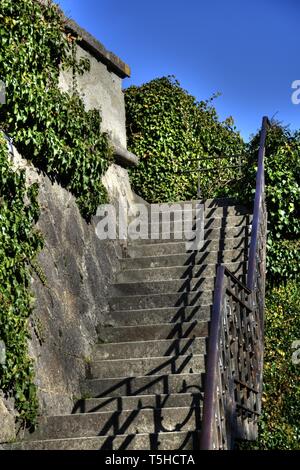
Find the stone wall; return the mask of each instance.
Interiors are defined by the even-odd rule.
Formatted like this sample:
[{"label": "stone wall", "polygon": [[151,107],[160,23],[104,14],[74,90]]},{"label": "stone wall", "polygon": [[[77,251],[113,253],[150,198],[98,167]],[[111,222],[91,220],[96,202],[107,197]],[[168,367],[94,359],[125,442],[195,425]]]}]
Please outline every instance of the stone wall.
[{"label": "stone wall", "polygon": [[[16,437],[15,414],[13,402],[6,400],[0,393],[0,443],[13,441]],[[1,451],[1,444],[0,449]]]},{"label": "stone wall", "polygon": [[[60,10],[65,26],[66,33],[70,33],[79,39],[76,51],[77,59],[84,58],[89,59],[91,68],[89,72],[76,76],[78,90],[82,96],[87,110],[95,108],[101,110],[102,120],[102,130],[109,133],[112,142],[123,150],[127,148],[125,121],[125,109],[124,98],[122,90],[122,79],[130,76],[130,67],[112,52],[107,50],[103,44],[97,39],[71,19],[66,17],[62,11]],[[73,73],[70,71],[65,71],[61,70],[60,79],[60,86],[62,90],[67,91],[73,87]],[[47,7],[52,0],[35,0]]]},{"label": "stone wall", "polygon": [[41,214],[37,226],[44,236],[45,246],[38,258],[38,263],[46,279],[45,286],[37,274],[32,278],[32,288],[36,303],[31,323],[32,340],[30,342],[30,354],[34,360],[41,412],[48,414],[67,413],[71,411],[74,397],[80,395],[79,383],[85,374],[85,365],[96,339],[96,328],[105,310],[105,298],[112,273],[111,267],[116,261],[112,245],[103,247],[102,243],[96,237],[94,223],[88,224],[82,219],[73,196],[57,184],[51,182],[47,177],[38,174],[32,166],[20,157],[14,148],[14,162],[16,168],[25,168],[28,184],[37,181],[39,185],[39,201],[41,208]]},{"label": "stone wall", "polygon": [[[77,49],[77,58],[88,58],[90,63],[90,71],[76,77],[78,90],[83,99],[87,110],[95,108],[101,110],[102,122],[102,131],[108,132],[112,141],[126,149],[127,147],[125,121],[125,111],[124,96],[122,90],[122,78],[108,69],[107,65],[96,58],[89,52],[78,46]],[[71,86],[73,80],[71,71],[61,71],[60,80],[60,85],[63,90],[68,91]]]},{"label": "stone wall", "polygon": [[[76,49],[76,56],[79,61],[81,57],[90,61],[90,71],[80,75],[76,74],[76,82],[78,90],[84,101],[87,110],[95,108],[101,110],[102,122],[102,130],[108,132],[111,138],[112,142],[124,149],[127,148],[125,120],[125,109],[124,96],[122,90],[122,79],[130,76],[130,67],[114,54],[106,49],[104,45],[73,21],[69,19],[65,19],[66,23],[66,30],[81,38]],[[61,71],[60,80],[60,85],[63,90],[67,91],[73,85],[73,75],[71,71]]]},{"label": "stone wall", "polygon": [[[32,289],[36,302],[30,325],[32,338],[29,344],[30,355],[33,359],[41,413],[48,415],[71,413],[75,398],[80,397],[80,382],[85,376],[87,363],[97,339],[96,328],[98,324],[105,324],[108,313],[107,299],[111,282],[115,272],[119,270],[119,259],[121,248],[117,241],[100,241],[96,235],[97,216],[89,225],[81,216],[74,197],[67,191],[44,175],[39,174],[32,165],[22,158],[14,148],[14,168],[25,168],[28,185],[38,181],[41,213],[37,226],[44,236],[45,246],[38,258],[38,264],[46,280],[45,284],[39,275],[34,274],[32,280]],[[111,200],[116,204],[133,204],[140,199],[132,193],[126,170],[116,165],[111,165],[103,179]]]},{"label": "stone wall", "polygon": [[[31,339],[29,343],[29,351],[34,363],[36,381],[41,414],[48,415],[71,413],[75,399],[81,396],[80,383],[85,377],[87,363],[97,339],[96,328],[99,324],[103,324],[109,316],[107,299],[111,282],[119,266],[120,244],[116,241],[100,241],[96,235],[96,216],[89,225],[81,216],[74,197],[67,191],[41,174],[14,149],[13,163],[16,169],[25,168],[27,183],[38,182],[41,213],[37,226],[44,236],[45,246],[38,258],[38,265],[43,275],[34,274],[32,278],[32,290],[36,301],[34,311],[30,321]],[[96,108],[100,110],[103,119],[102,130],[107,131],[115,145],[116,161],[122,165],[139,163],[137,157],[126,150],[126,135],[124,99],[122,91],[122,79],[130,74],[129,67],[113,54],[106,50],[103,45],[73,22],[68,20],[66,29],[81,36],[81,42],[77,49],[78,58],[82,56],[90,58],[91,70],[77,79],[79,90],[82,94],[87,109]],[[132,204],[140,199],[131,191],[127,170],[116,164],[112,164],[102,179],[112,203]],[[0,435],[0,442],[13,439],[15,435],[13,404],[5,402],[0,395],[0,422],[5,424]],[[68,90],[72,82],[71,73],[61,72],[60,81],[61,88]],[[36,0],[46,4],[44,0]]]},{"label": "stone wall", "polygon": [[[97,215],[89,224],[81,217],[75,199],[71,194],[56,183],[51,182],[48,177],[41,174],[13,148],[13,164],[15,169],[25,169],[27,184],[38,183],[41,212],[37,227],[43,234],[45,245],[37,260],[40,273],[33,274],[31,287],[35,300],[34,310],[30,320],[30,330],[29,353],[33,360],[39,403],[39,410],[42,415],[69,414],[72,410],[76,399],[81,396],[80,383],[85,377],[88,360],[97,341],[96,329],[98,325],[110,323],[108,300],[110,284],[114,279],[114,274],[120,269],[119,260],[122,248],[118,241],[107,240],[102,242],[96,235]],[[132,192],[127,171],[114,163],[109,168],[103,179],[112,203],[116,205],[128,206],[140,202],[140,198]],[[0,443],[13,440],[16,436],[14,402],[6,401],[0,394],[0,421],[2,425],[0,432]]]}]

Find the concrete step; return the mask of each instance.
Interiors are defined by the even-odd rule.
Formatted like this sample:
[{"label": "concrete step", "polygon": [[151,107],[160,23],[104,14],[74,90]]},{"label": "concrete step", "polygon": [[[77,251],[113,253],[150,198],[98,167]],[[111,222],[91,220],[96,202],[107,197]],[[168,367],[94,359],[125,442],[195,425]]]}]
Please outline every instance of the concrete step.
[{"label": "concrete step", "polygon": [[195,450],[199,449],[200,435],[200,431],[189,431],[185,432],[165,432],[153,434],[146,433],[109,436],[85,437],[48,440],[31,441],[19,443],[11,444],[7,446],[7,450]]},{"label": "concrete step", "polygon": [[180,321],[190,321],[201,320],[206,321],[210,319],[211,315],[211,305],[206,306],[178,307],[148,308],[150,309],[129,310],[111,311],[105,316],[105,321],[102,326],[126,326],[143,325],[161,323],[174,323]]},{"label": "concrete step", "polygon": [[155,308],[171,307],[200,306],[209,305],[212,303],[213,293],[210,289],[206,291],[178,292],[168,293],[137,295],[112,297],[108,299],[110,308],[112,310],[133,310]]},{"label": "concrete step", "polygon": [[166,294],[168,293],[152,294],[152,293],[141,295],[121,296],[109,298],[109,305],[111,310],[132,310],[156,308],[173,307],[199,306],[210,305],[212,302],[213,295],[212,291],[205,291],[177,292]]},{"label": "concrete step", "polygon": [[[123,249],[123,257],[138,258],[145,256],[153,256],[191,253],[195,250],[189,250],[188,244],[185,242],[170,242],[160,243],[157,240],[157,243],[149,244],[151,243],[142,244],[142,243],[134,245],[130,244]],[[235,250],[239,250],[249,245],[249,241],[242,237],[238,238],[233,238],[209,240],[205,241],[199,252],[212,251]]]},{"label": "concrete step", "polygon": [[[186,215],[190,218],[184,219],[183,213],[181,217],[172,220],[167,217],[163,216],[159,222],[148,223],[148,229],[149,233],[164,233],[170,231],[174,232],[182,230],[185,228],[189,230],[191,229],[202,229],[200,228],[208,229],[224,227],[228,227],[230,228],[243,226],[250,225],[252,219],[252,215],[241,215],[235,216],[215,217],[197,217],[193,219],[191,218],[191,211]],[[204,221],[204,227],[201,226]]]},{"label": "concrete step", "polygon": [[96,361],[107,359],[120,359],[141,358],[174,356],[192,354],[205,354],[206,350],[206,338],[201,337],[199,338],[175,339],[167,340],[141,341],[116,343],[98,344],[93,354],[93,360]]},{"label": "concrete step", "polygon": [[204,355],[196,355],[191,354],[187,355],[184,355],[164,357],[130,358],[123,359],[103,360],[92,362],[89,365],[89,369],[88,378],[101,378],[130,377],[152,375],[157,375],[160,373],[170,373],[174,374],[187,373],[199,373],[204,372]]},{"label": "concrete step", "polygon": [[179,431],[191,431],[200,430],[201,424],[201,411],[199,407],[177,407],[176,409],[172,408],[154,409],[138,409],[109,412],[103,412],[54,416],[42,418],[36,431],[31,435],[25,435],[25,440],[35,439],[33,440],[53,439],[61,437],[67,438],[101,436],[144,433],[153,433]]},{"label": "concrete step", "polygon": [[[123,270],[116,275],[116,283],[140,282],[150,281],[171,280],[193,278],[199,278],[216,277],[217,265],[215,262],[210,264],[183,266],[169,266],[152,268],[132,269]],[[247,263],[245,262],[238,262],[236,263],[226,263],[226,267],[235,275],[245,274]]]},{"label": "concrete step", "polygon": [[209,229],[230,228],[246,226],[252,224],[252,216],[248,214],[244,215],[219,217],[204,217],[203,214],[198,214],[193,218],[193,212],[189,211],[186,213],[177,212],[177,216],[172,218],[170,214],[159,214],[155,217],[151,216],[151,220],[143,222],[138,231],[135,230],[130,236],[132,238],[139,238],[138,234],[140,233],[140,237],[149,238],[159,238],[159,234],[164,234],[178,232],[182,232],[183,234],[182,238],[190,238],[190,234]]},{"label": "concrete step", "polygon": [[179,213],[192,213],[193,216],[198,217],[204,212],[204,216],[207,218],[212,217],[221,217],[232,216],[247,215],[251,213],[249,209],[244,206],[240,205],[212,205],[208,202],[204,204],[197,204],[189,202],[183,202],[185,203],[164,204],[151,204],[151,211],[149,208],[149,214],[155,214],[159,213],[161,218],[163,214],[170,214],[170,218],[173,219],[175,214],[177,218]]},{"label": "concrete step", "polygon": [[89,398],[95,397],[100,398],[105,397],[136,396],[134,395],[157,394],[190,393],[199,393],[203,392],[204,374],[171,374],[121,378],[97,379],[84,380],[81,385],[82,393],[84,397]]},{"label": "concrete step", "polygon": [[[204,205],[205,208],[214,208],[225,207],[225,208],[233,206],[237,206],[242,207],[236,199],[227,197],[223,197],[219,198],[199,199],[188,200],[186,201],[180,201],[169,203],[163,203],[170,205],[175,204],[183,207],[187,205],[193,207],[193,208],[200,205]],[[150,205],[154,210],[158,209],[162,203],[155,203]]]},{"label": "concrete step", "polygon": [[160,408],[185,407],[189,406],[198,407],[202,407],[203,398],[202,394],[182,393],[181,394],[161,395],[147,395],[116,397],[96,398],[84,399],[77,402],[72,412],[72,414],[108,411],[112,412],[117,411],[147,408]]},{"label": "concrete step", "polygon": [[173,280],[159,281],[133,282],[125,283],[116,283],[111,286],[110,293],[112,297],[137,295],[158,294],[160,293],[165,294],[170,292],[174,293],[178,292],[203,291],[210,291],[211,295],[215,282],[215,277],[210,277],[206,278],[176,279]]},{"label": "concrete step", "polygon": [[[251,232],[251,225],[243,225],[234,227],[224,226],[217,228],[210,227],[205,229],[202,238],[205,240],[216,240],[227,238],[244,237],[248,236]],[[191,234],[185,234],[182,230],[177,232],[167,232],[159,233],[156,237],[152,237],[148,236],[144,239],[140,238],[133,240],[129,238],[128,241],[128,245],[144,244],[165,243],[169,243],[173,241],[184,241],[188,242],[195,238],[196,234],[196,230]],[[187,249],[192,249],[189,244]]]},{"label": "concrete step", "polygon": [[115,327],[103,327],[99,326],[97,330],[100,343],[108,343],[125,342],[136,342],[136,340],[143,341],[158,339],[174,339],[196,337],[206,337],[208,334],[208,323],[205,321],[193,321],[193,322],[146,325],[133,326]]},{"label": "concrete step", "polygon": [[125,270],[134,269],[141,269],[172,266],[187,266],[203,264],[224,263],[233,263],[247,260],[247,252],[244,248],[239,250],[211,251],[207,251],[204,253],[195,252],[187,254],[175,254],[171,255],[169,254],[150,257],[130,258],[126,258],[120,259],[121,269]]}]

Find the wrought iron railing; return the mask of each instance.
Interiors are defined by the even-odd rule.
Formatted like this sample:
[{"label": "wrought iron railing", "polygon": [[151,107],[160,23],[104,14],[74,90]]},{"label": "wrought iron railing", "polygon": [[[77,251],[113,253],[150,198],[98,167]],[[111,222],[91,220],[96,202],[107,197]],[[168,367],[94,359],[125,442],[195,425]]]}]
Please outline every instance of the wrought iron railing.
[{"label": "wrought iron railing", "polygon": [[261,130],[253,217],[249,253],[246,285],[242,284],[224,265],[218,266],[209,341],[204,396],[201,443],[201,449],[216,450],[232,449],[236,439],[254,440],[257,436],[257,430],[258,418],[261,412],[263,353],[264,300],[265,286],[265,265],[267,218],[265,199],[264,159],[268,119],[264,116]]},{"label": "wrought iron railing", "polygon": [[[197,174],[197,198],[200,200],[205,198],[205,196],[210,196],[204,194],[202,187],[201,181],[201,177],[206,173],[214,174],[221,170],[223,172],[227,170],[234,170],[235,178],[238,173],[241,177],[243,173],[243,168],[246,163],[246,156],[241,154],[237,155],[232,154],[232,155],[223,156],[221,155],[209,156],[201,157],[190,159],[188,163],[194,165],[194,167],[183,170],[175,171],[174,174],[176,175],[193,174]],[[209,162],[216,162],[216,165],[205,167]],[[225,165],[222,163],[225,162]]]}]

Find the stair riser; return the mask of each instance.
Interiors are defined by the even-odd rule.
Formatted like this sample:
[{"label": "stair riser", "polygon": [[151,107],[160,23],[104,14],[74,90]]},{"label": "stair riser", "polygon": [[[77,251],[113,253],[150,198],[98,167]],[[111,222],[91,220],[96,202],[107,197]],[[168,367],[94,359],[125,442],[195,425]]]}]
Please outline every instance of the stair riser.
[{"label": "stair riser", "polygon": [[91,363],[89,367],[90,371],[89,378],[104,378],[125,377],[129,377],[149,375],[156,375],[162,373],[170,373],[174,374],[187,373],[199,373],[204,372],[204,355],[198,356],[187,355],[189,356],[144,358],[117,360],[109,360],[94,362]]},{"label": "stair riser", "polygon": [[215,283],[215,278],[205,278],[183,279],[164,281],[141,282],[121,283],[112,285],[110,291],[112,297],[137,295],[158,294],[166,294],[172,292],[174,293],[179,292],[203,291],[205,290],[212,291]]},{"label": "stair riser", "polygon": [[118,297],[109,300],[109,304],[112,310],[132,310],[152,308],[173,307],[179,307],[201,305],[208,305],[212,303],[213,292],[209,291],[201,291],[193,293],[194,292],[189,293],[181,292],[183,293],[163,294],[138,296]]},{"label": "stair riser", "polygon": [[[179,214],[179,218],[169,217],[169,218],[165,215],[158,217],[150,222],[142,223],[139,230],[145,238],[158,238],[158,234],[179,232],[183,232],[183,238],[190,238],[190,233],[202,230],[211,229],[228,228],[241,227],[250,225],[252,221],[252,217],[248,215],[240,216],[218,217],[203,218],[200,214],[194,219],[190,211],[186,216]],[[134,232],[130,233],[130,236],[136,236],[136,228]]]},{"label": "stair riser", "polygon": [[82,400],[77,403],[72,412],[77,414],[81,413],[102,412],[110,412],[126,410],[130,410],[144,408],[157,408],[188,407],[192,406],[197,407],[202,407],[203,398],[201,394],[185,394],[161,395],[149,395],[128,397],[100,398]]},{"label": "stair riser", "polygon": [[206,337],[208,334],[208,322],[193,322],[191,323],[182,323],[151,325],[146,325],[130,327],[126,327],[100,328],[97,329],[98,333],[99,341],[103,343],[132,342],[136,342],[137,338],[141,341],[147,341],[157,339],[174,339],[196,337]]},{"label": "stair riser", "polygon": [[122,359],[141,358],[158,357],[193,354],[204,354],[206,349],[206,338],[188,338],[190,339],[172,340],[167,340],[121,343],[111,343],[98,345],[93,355],[93,361],[97,361],[105,359]]},{"label": "stair riser", "polygon": [[[128,245],[144,244],[163,243],[169,243],[173,241],[182,241],[187,243],[187,250],[195,249],[195,247],[189,242],[195,237],[196,233],[190,234],[185,235],[182,231],[178,232],[168,232],[159,234],[159,236],[155,237],[151,237],[147,236],[145,239],[139,238],[135,240],[128,239]],[[227,238],[233,238],[248,237],[250,236],[251,228],[250,226],[246,226],[236,227],[231,228],[227,226],[222,228],[214,229],[216,228],[209,228],[204,230],[204,241],[209,240],[217,240]],[[201,249],[202,245],[199,241],[199,245],[196,249]]]},{"label": "stair riser", "polygon": [[83,438],[65,439],[46,441],[39,441],[27,442],[19,444],[13,444],[7,447],[10,450],[96,450],[177,450],[195,450],[199,448],[200,436],[200,432],[187,431],[189,432],[180,432],[153,434],[135,434],[130,435],[94,437]]},{"label": "stair riser", "polygon": [[181,321],[184,322],[199,320],[205,321],[210,319],[211,313],[211,306],[204,306],[202,307],[196,306],[194,307],[181,307],[134,310],[129,310],[113,311],[106,315],[104,326],[125,326],[144,325],[162,323],[172,323]]},{"label": "stair riser", "polygon": [[168,210],[169,206],[174,204],[179,207],[184,208],[189,207],[196,208],[200,206],[204,206],[206,210],[213,208],[214,209],[218,209],[227,210],[234,207],[237,208],[246,209],[244,205],[242,205],[232,198],[222,197],[218,198],[211,198],[203,200],[199,199],[190,200],[186,201],[180,201],[165,203],[154,203],[148,206],[154,211],[160,209],[162,204],[165,204],[166,209],[163,210]]},{"label": "stair riser", "polygon": [[140,433],[155,433],[165,431],[174,431],[178,425],[181,431],[193,431],[200,428],[200,408],[185,408],[156,410],[137,410],[109,413],[98,413],[84,414],[50,417],[43,424],[34,434],[34,439],[54,439],[61,436],[65,438],[82,437],[123,434]]},{"label": "stair riser", "polygon": [[[208,265],[180,266],[153,268],[126,270],[119,273],[116,277],[116,282],[119,283],[137,282],[154,281],[158,281],[182,279],[202,277],[202,278],[209,277],[215,277],[217,269],[217,264],[210,264]],[[234,275],[245,274],[246,263],[241,262],[239,263],[226,263],[226,266],[231,270]]]},{"label": "stair riser", "polygon": [[225,263],[233,263],[247,260],[247,251],[243,249],[241,250],[230,250],[222,252],[214,252],[200,253],[194,252],[189,254],[167,255],[149,257],[135,258],[125,258],[120,260],[121,265],[121,269],[127,270],[134,269],[141,269],[170,266],[188,266],[196,264]]},{"label": "stair riser", "polygon": [[124,379],[109,379],[87,380],[82,383],[82,392],[84,396],[95,397],[103,397],[108,396],[110,397],[134,395],[157,394],[187,393],[198,393],[203,391],[203,374],[183,374],[175,375],[165,375],[142,377],[136,377]]},{"label": "stair riser", "polygon": [[183,215],[175,219],[170,217],[170,219],[164,214],[164,220],[160,214],[160,220],[157,222],[148,223],[147,229],[149,233],[163,233],[171,231],[172,232],[178,232],[185,229],[188,230],[192,229],[193,230],[202,228],[207,229],[226,227],[232,228],[241,226],[250,225],[253,216],[245,215],[239,216],[217,217],[202,218],[200,213],[196,218],[191,218],[191,212],[187,213],[186,220]]},{"label": "stair riser", "polygon": [[[148,244],[128,245],[123,254],[124,257],[135,258],[139,258],[143,256],[154,256],[178,254],[193,253],[193,251],[187,251],[188,245],[184,242],[173,242],[169,243],[162,243]],[[239,250],[244,248],[249,241],[242,237],[238,238],[216,240],[206,241],[198,252],[212,251],[233,250]]]},{"label": "stair riser", "polygon": [[[153,214],[153,217],[157,217],[157,213],[159,213],[161,221],[162,215],[169,214],[172,221],[174,218],[174,213],[176,218],[180,217],[180,215],[187,214],[187,217],[198,218],[203,215],[203,207],[189,204],[184,204],[186,205],[181,205],[172,208],[171,206],[165,208],[157,205],[152,205],[151,210],[149,210],[149,215]],[[243,206],[237,206],[217,207],[212,207],[210,208],[206,206],[204,210],[204,215],[206,219],[218,217],[218,218],[250,215],[249,210]]]}]

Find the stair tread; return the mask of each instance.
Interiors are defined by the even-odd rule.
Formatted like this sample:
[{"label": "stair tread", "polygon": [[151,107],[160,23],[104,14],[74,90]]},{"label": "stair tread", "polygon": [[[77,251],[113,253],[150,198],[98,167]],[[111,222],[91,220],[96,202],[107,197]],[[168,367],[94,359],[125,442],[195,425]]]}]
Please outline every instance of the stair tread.
[{"label": "stair tread", "polygon": [[[212,289],[198,289],[200,290],[186,291],[171,291],[164,293],[152,293],[152,292],[144,294],[135,294],[129,295],[131,294],[125,295],[114,295],[111,297],[109,297],[109,299],[130,298],[147,297],[151,296],[152,297],[160,297],[164,295],[171,295],[175,294],[186,295],[191,295],[202,292],[207,293],[211,292]],[[179,279],[180,282],[183,279]]]},{"label": "stair tread", "polygon": [[[41,439],[26,441],[17,441],[11,444],[12,446],[24,443],[29,444],[30,444],[38,442],[45,442],[43,443],[49,442],[56,441],[54,442],[63,441],[67,441],[65,440],[72,441],[84,439],[87,440],[98,439],[102,439],[107,437],[109,436],[107,435],[102,435],[100,436],[87,436],[83,437],[63,438]],[[188,432],[192,432],[199,433],[199,431],[195,430],[197,431],[161,431],[157,433],[148,433],[126,434],[119,434],[115,437],[121,438],[122,437],[133,436],[140,437],[138,436],[155,435],[169,435],[171,436],[175,434],[180,434],[184,435],[188,433]],[[114,436],[110,436],[108,437],[113,437]]]},{"label": "stair tread", "polygon": [[[111,377],[97,378],[98,377],[85,379],[87,383],[99,381],[101,382],[108,381],[113,381],[118,380],[121,382],[123,382],[128,379],[130,381],[134,379],[149,379],[149,381],[154,380],[158,377],[170,377],[168,376],[177,377],[182,377],[183,375],[192,376],[190,377],[195,376],[203,374],[206,371],[202,370],[194,373],[192,372],[184,372],[184,374],[180,373],[173,373],[169,372],[158,374],[140,375]],[[123,395],[121,396],[125,396],[127,395]]]},{"label": "stair tread", "polygon": [[192,404],[200,406],[202,409],[203,397],[203,393],[174,393],[172,394],[155,394],[131,396],[97,398],[82,399],[77,402],[72,411],[72,414],[77,413],[88,413],[103,410],[111,411],[120,410],[144,409],[163,408],[167,407],[170,408],[176,408],[179,406],[191,406]]},{"label": "stair tread", "polygon": [[[154,307],[144,308],[133,310],[116,310],[113,312],[114,314],[119,313],[123,315],[127,313],[137,312],[150,311],[161,311],[173,309],[174,310],[194,309],[195,308],[199,306],[183,306],[179,307],[175,306],[165,306],[163,307]],[[206,308],[213,304],[209,304],[210,305],[203,306]]]},{"label": "stair tread", "polygon": [[196,320],[188,322],[161,323],[142,325],[126,326],[98,327],[97,329],[98,337],[102,343],[118,342],[119,338],[123,343],[123,338],[126,338],[128,342],[134,342],[138,336],[140,340],[147,339],[171,339],[189,337],[201,337],[207,335],[208,326],[208,322],[204,320]]},{"label": "stair tread", "polygon": [[[176,397],[183,398],[190,398],[195,396],[197,397],[201,397],[204,395],[200,392],[196,393],[192,393],[186,392],[187,393],[182,392],[184,393],[161,394],[149,394],[134,396],[125,396],[119,397],[109,396],[102,398],[83,398],[77,401],[87,401],[85,402],[94,401],[98,401],[96,400],[103,401],[113,400],[117,401],[121,398],[122,399],[126,399],[135,398],[139,400],[141,400],[144,398],[155,398],[165,399],[169,397],[171,397],[175,399]],[[163,407],[159,407],[157,408],[161,408]],[[69,414],[73,414],[75,413],[71,413]]]},{"label": "stair tread", "polygon": [[[168,373],[165,373],[161,374],[154,374],[150,376],[148,375],[143,375],[132,377],[128,377],[128,380],[137,379],[147,379],[151,380],[155,378],[156,377],[177,377],[182,376],[183,378],[186,377],[193,377],[199,375],[201,375],[201,373],[190,373],[178,374]],[[97,378],[85,379],[84,383],[94,382],[99,381],[104,381],[102,382],[109,381],[114,381],[119,379],[123,379],[121,380],[124,381],[124,377],[115,377],[111,378],[106,378],[100,379],[102,378]],[[130,395],[123,395],[126,396],[132,396]]]},{"label": "stair tread", "polygon": [[152,324],[158,323],[160,320],[165,324],[173,324],[179,321],[184,323],[198,319],[208,321],[211,317],[212,303],[205,305],[181,306],[176,307],[168,306],[152,308],[151,307],[147,308],[118,310],[114,310],[107,313],[105,322],[102,326],[134,326]]},{"label": "stair tread", "polygon": [[198,372],[204,372],[205,363],[204,362],[205,355],[202,353],[191,353],[187,354],[175,354],[171,356],[158,356],[154,354],[147,357],[134,357],[106,359],[93,359],[89,364],[89,369],[91,377],[110,378],[116,377],[130,378],[142,373],[147,376],[157,375],[158,372],[171,372],[175,374],[180,374],[184,372],[188,372],[193,373]]},{"label": "stair tread", "polygon": [[[142,325],[147,327],[160,326],[158,327],[164,326],[164,325],[169,327],[171,324],[169,323],[153,323],[155,324]],[[111,328],[122,328],[127,329],[132,328],[136,328],[136,326],[122,326],[118,327],[110,326],[104,326],[100,328],[108,329],[107,330]],[[206,323],[206,321],[196,320],[195,321],[189,322],[177,322],[172,324],[173,325],[180,325],[183,323],[188,323],[192,324],[199,323]],[[159,294],[154,294],[157,295]]]},{"label": "stair tread", "polygon": [[94,450],[105,449],[109,450],[113,448],[115,450],[169,450],[171,446],[175,450],[190,450],[198,446],[200,435],[200,431],[164,431],[166,432],[150,433],[128,434],[119,434],[115,436],[100,436],[80,437],[47,439],[18,442],[5,446],[6,450],[21,449],[38,449],[42,450],[46,449],[59,450],[84,450]]},{"label": "stair tread", "polygon": [[[187,341],[190,339],[188,338],[176,338],[174,339],[165,339],[145,340],[139,340],[131,342],[129,343],[132,345],[141,345],[149,343],[150,344],[155,343],[153,344],[159,343],[161,344],[168,343],[176,341],[176,342],[183,341]],[[123,345],[128,345],[128,342],[124,341],[123,342],[99,343],[96,345],[96,349],[105,349],[108,345],[112,346],[114,345],[120,347]],[[196,339],[202,339],[206,337],[204,337],[200,337]],[[160,357],[168,357],[166,356],[157,356]]]},{"label": "stair tread", "polygon": [[[127,272],[134,271],[134,272],[138,271],[142,271],[152,269],[152,270],[157,269],[168,269],[181,268],[185,268],[189,267],[190,265],[174,265],[170,266],[163,266],[151,267],[143,268],[135,269],[137,268],[131,269],[125,269],[121,271],[119,271],[123,274]],[[212,263],[201,263],[194,265],[190,266],[192,267],[198,267],[196,268],[205,267],[214,267],[219,264],[234,265],[239,265],[243,263],[243,264],[248,262],[243,260],[244,261],[240,261],[228,263],[216,263],[218,262]],[[208,276],[211,277],[213,276]]]},{"label": "stair tread", "polygon": [[[101,411],[86,413],[79,414],[73,413],[68,413],[43,417],[41,423],[42,424],[49,421],[66,418],[71,419],[77,420],[84,419],[85,416],[87,419],[92,416],[101,416],[115,414],[128,413],[135,410],[140,412],[163,411],[174,411],[174,407],[162,407],[164,408],[155,407],[153,408],[141,408],[143,409],[136,408],[127,410],[105,411],[101,412]],[[199,408],[198,404],[197,406],[186,406],[176,407],[180,410],[194,408]]]},{"label": "stair tread", "polygon": [[[245,238],[243,237],[223,237],[218,239],[218,241],[221,243],[219,244],[224,243],[228,241],[230,242],[231,241],[243,240]],[[186,243],[185,241],[173,241],[175,242],[170,242],[170,244],[175,245],[182,245]],[[160,244],[157,242],[155,243],[145,243],[145,246],[148,247],[158,247],[156,246]],[[162,247],[163,246],[167,245],[167,243],[161,243]],[[139,247],[141,247],[144,245],[141,243],[140,242]],[[134,240],[133,243],[134,245]]]},{"label": "stair tread", "polygon": [[[202,256],[207,252],[202,252],[195,250],[194,249],[192,254],[188,252],[179,253],[175,253],[171,255],[169,254],[163,254],[147,256],[141,256],[134,258],[120,258],[121,261],[136,260],[146,259],[151,258],[162,258],[162,259],[170,257],[170,256],[175,257],[181,257],[186,255],[188,257],[194,256],[198,254],[200,255],[198,256]],[[227,253],[233,251],[237,251],[233,249],[228,249],[226,250],[214,250],[208,251],[209,254],[213,253],[214,254]],[[245,251],[245,249],[240,247],[239,251]],[[212,264],[214,263],[209,263]]]},{"label": "stair tread", "polygon": [[[140,281],[143,280],[147,281],[155,279],[158,280],[167,280],[171,278],[179,277],[181,279],[199,278],[214,277],[219,263],[211,263],[207,264],[182,265],[176,266],[165,266],[147,267],[132,269],[126,269],[120,270],[116,277],[116,282],[126,282],[130,280]],[[240,262],[228,263],[222,263],[230,270],[235,274],[242,269],[244,270],[247,265],[248,261],[238,261]]]},{"label": "stair tread", "polygon": [[45,417],[40,420],[36,429],[33,435],[25,434],[25,440],[29,440],[35,437],[41,439],[56,437],[58,431],[66,437],[83,437],[105,435],[129,434],[151,432],[149,433],[182,430],[194,430],[200,427],[201,406],[190,406],[140,409],[136,408],[131,410],[111,411],[96,412],[77,414],[68,414]]}]

